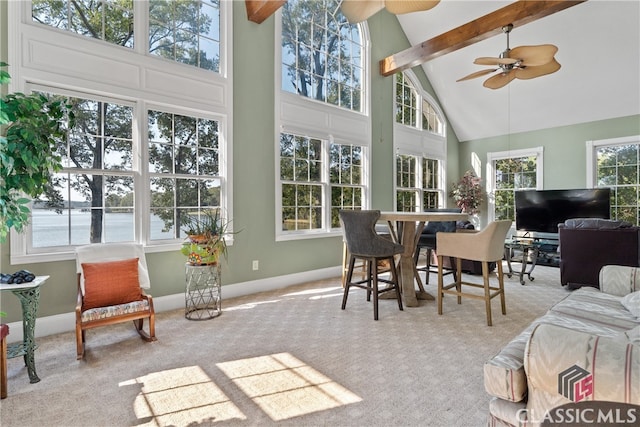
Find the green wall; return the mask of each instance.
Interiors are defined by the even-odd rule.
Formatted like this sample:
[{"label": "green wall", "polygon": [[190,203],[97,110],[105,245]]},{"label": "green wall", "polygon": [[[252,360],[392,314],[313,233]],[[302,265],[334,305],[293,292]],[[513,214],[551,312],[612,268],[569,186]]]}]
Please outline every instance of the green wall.
[{"label": "green wall", "polygon": [[[342,239],[337,237],[275,242],[275,157],[274,96],[275,18],[271,17],[259,25],[247,20],[244,2],[234,2],[233,67],[234,96],[233,115],[233,172],[231,178],[233,185],[233,220],[235,229],[241,229],[229,251],[228,263],[223,266],[223,281],[225,285],[263,279],[312,270],[338,266],[341,262]],[[387,56],[410,46],[395,17],[383,11],[369,21],[371,43],[373,148],[372,153],[372,208],[393,210],[393,162],[388,160],[392,158],[393,78],[379,76],[378,61]],[[52,276],[41,289],[41,302],[38,312],[39,317],[72,312],[75,306],[76,288],[75,261],[36,263],[25,265],[9,265],[9,244],[0,245],[0,271],[12,272],[25,268],[37,274]],[[182,293],[184,289],[184,256],[176,252],[148,253],[147,257],[152,283],[151,294],[155,297]],[[17,299],[3,292],[0,308],[7,313],[6,321],[19,321],[22,315]],[[0,21],[0,51],[6,63],[6,5],[4,0],[0,7],[2,14]],[[259,260],[260,269],[254,272],[251,267],[253,260]]]},{"label": "green wall", "polygon": [[[342,240],[338,237],[279,242],[275,242],[275,186],[274,69],[274,17],[258,25],[247,20],[244,2],[234,2],[234,41],[233,174],[234,228],[243,230],[235,238],[234,245],[229,248],[229,262],[223,268],[223,282],[227,285],[336,266],[341,262]],[[448,182],[456,181],[464,170],[469,169],[471,153],[476,153],[484,164],[487,152],[539,146],[545,146],[545,188],[583,187],[585,182],[585,141],[639,134],[639,116],[511,135],[509,139],[502,137],[459,143],[452,131],[448,132]],[[392,211],[394,182],[392,133],[393,123],[393,78],[379,76],[379,60],[410,46],[395,17],[383,11],[368,20],[371,40],[372,174],[372,208]],[[75,261],[68,261],[14,265],[9,265],[9,244],[0,245],[0,271],[11,272],[25,268],[38,274],[52,276],[41,290],[40,317],[72,312],[75,306],[76,290]],[[184,257],[177,252],[147,254],[152,284],[152,296],[157,297],[182,293],[184,289]],[[20,321],[21,312],[17,299],[2,292],[0,308],[8,314],[4,322]],[[0,1],[0,58],[6,62],[7,48],[6,1]],[[420,66],[414,70],[428,92],[435,96]],[[260,270],[251,271],[252,260],[260,260]]]},{"label": "green wall", "polygon": [[[543,146],[544,152],[543,189],[553,189],[586,188],[586,141],[640,135],[640,115],[630,116],[586,123],[515,134],[477,140],[466,141],[459,144],[459,170],[464,171],[471,169],[471,159],[476,155],[482,163],[483,180],[486,172],[487,153],[522,149]],[[481,218],[481,223],[486,224],[486,203]]]}]

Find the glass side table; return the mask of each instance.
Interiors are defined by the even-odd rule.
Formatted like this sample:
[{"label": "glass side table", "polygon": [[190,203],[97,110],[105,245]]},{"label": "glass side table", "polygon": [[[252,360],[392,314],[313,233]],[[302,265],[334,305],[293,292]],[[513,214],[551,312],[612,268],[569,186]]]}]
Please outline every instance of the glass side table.
[{"label": "glass side table", "polygon": [[20,284],[0,284],[0,291],[11,291],[20,301],[22,307],[23,339],[22,343],[13,343],[8,345],[8,358],[23,356],[27,370],[30,379],[30,383],[36,383],[41,381],[36,372],[34,353],[37,346],[35,339],[35,326],[40,295],[40,288],[50,276],[37,276],[33,281]]},{"label": "glass side table", "polygon": [[[525,285],[524,277],[526,274],[531,282],[535,279],[531,274],[536,265],[539,249],[535,242],[531,240],[521,239],[514,239],[512,240],[506,240],[504,246],[504,256],[507,263],[508,271],[506,274],[510,279],[514,273],[518,275],[520,280],[521,285]],[[521,263],[521,268],[520,272],[514,272],[511,263],[516,262]],[[530,267],[529,271],[526,271],[527,266],[530,262]]]},{"label": "glass side table", "polygon": [[186,264],[185,312],[185,318],[192,320],[204,320],[214,318],[221,314],[221,273],[219,264],[211,265],[194,265]]}]

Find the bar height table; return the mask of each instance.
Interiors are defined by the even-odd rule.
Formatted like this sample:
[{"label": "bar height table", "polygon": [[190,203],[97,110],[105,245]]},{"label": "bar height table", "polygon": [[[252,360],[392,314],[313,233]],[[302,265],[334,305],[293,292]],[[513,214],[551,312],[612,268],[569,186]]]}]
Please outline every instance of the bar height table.
[{"label": "bar height table", "polygon": [[403,245],[406,250],[400,255],[399,268],[399,279],[401,283],[401,289],[404,305],[408,307],[418,307],[418,299],[425,300],[434,300],[434,297],[422,289],[416,291],[414,283],[414,279],[417,275],[414,262],[414,254],[423,229],[426,222],[431,221],[455,221],[468,219],[468,214],[464,213],[436,212],[381,212],[380,220],[387,221],[390,229],[392,238],[398,243]]}]

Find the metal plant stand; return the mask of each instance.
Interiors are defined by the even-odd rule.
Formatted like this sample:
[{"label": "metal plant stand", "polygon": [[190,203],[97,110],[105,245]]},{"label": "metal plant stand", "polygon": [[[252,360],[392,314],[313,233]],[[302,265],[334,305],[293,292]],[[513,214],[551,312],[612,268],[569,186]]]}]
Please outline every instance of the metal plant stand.
[{"label": "metal plant stand", "polygon": [[219,264],[211,265],[194,265],[186,264],[186,271],[185,308],[185,318],[192,320],[204,320],[214,318],[221,314],[221,273]]},{"label": "metal plant stand", "polygon": [[40,287],[50,276],[37,276],[33,281],[21,284],[4,284],[0,286],[1,291],[7,290],[12,292],[20,301],[22,307],[23,339],[22,343],[14,343],[9,345],[7,350],[8,358],[23,356],[31,384],[41,381],[36,372],[34,352],[37,347],[35,340],[35,326],[40,294]]}]

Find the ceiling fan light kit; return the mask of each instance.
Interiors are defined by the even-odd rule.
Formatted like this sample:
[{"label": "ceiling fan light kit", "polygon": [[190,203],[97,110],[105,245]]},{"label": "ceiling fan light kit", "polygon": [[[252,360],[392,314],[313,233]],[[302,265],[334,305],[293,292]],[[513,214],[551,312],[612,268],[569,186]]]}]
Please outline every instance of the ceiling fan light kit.
[{"label": "ceiling fan light kit", "polygon": [[340,7],[343,14],[351,24],[362,22],[366,20],[384,8],[389,12],[396,15],[429,10],[438,4],[441,0],[342,0]]},{"label": "ceiling fan light kit", "polygon": [[502,27],[503,32],[507,35],[507,49],[497,57],[480,57],[475,60],[473,64],[495,66],[496,68],[478,71],[470,74],[457,80],[457,82],[468,80],[486,75],[498,71],[500,73],[490,77],[483,83],[483,86],[491,89],[497,89],[503,87],[515,79],[530,79],[553,73],[559,70],[561,66],[556,60],[554,56],[558,50],[556,46],[548,44],[529,46],[520,46],[513,49],[509,49],[509,34],[513,28],[513,24],[509,24]]}]

